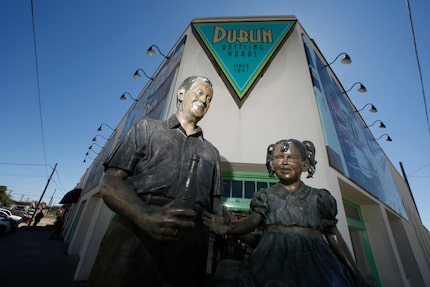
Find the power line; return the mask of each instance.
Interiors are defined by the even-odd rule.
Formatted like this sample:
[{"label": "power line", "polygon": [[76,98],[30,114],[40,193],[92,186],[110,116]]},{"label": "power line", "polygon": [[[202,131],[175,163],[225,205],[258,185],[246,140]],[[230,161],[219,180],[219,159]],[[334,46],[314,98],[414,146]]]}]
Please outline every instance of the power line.
[{"label": "power line", "polygon": [[427,167],[428,166],[430,166],[430,163],[428,163],[423,166],[411,172],[408,176],[410,176],[415,173]]},{"label": "power line", "polygon": [[46,164],[30,163],[16,163],[4,162],[0,162],[0,165],[10,165],[27,166],[48,166],[51,164],[47,164],[45,163]]},{"label": "power line", "polygon": [[415,34],[411,11],[410,4],[409,0],[406,0],[407,4],[408,12],[410,23],[412,34],[414,47],[415,53],[418,69],[421,87],[422,94],[424,103],[424,107],[428,126],[429,131],[430,133],[430,124],[426,98],[424,86],[423,81],[421,66],[418,54],[418,52]]},{"label": "power line", "polygon": [[38,99],[39,115],[41,129],[41,133],[42,145],[44,160],[46,164],[46,149],[44,131],[43,119],[43,115],[41,101],[40,85],[39,74],[38,55],[37,50],[36,39],[35,22],[34,9],[33,0],[31,0],[31,6],[32,24],[33,40],[35,59],[36,78],[37,90]]}]

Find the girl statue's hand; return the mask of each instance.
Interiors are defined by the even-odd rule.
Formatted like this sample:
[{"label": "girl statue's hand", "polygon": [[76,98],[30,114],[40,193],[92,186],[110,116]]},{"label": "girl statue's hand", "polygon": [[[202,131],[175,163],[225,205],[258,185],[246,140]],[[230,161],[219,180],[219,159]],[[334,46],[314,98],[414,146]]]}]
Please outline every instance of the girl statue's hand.
[{"label": "girl statue's hand", "polygon": [[223,216],[221,216],[206,212],[203,216],[203,221],[205,225],[209,227],[210,230],[216,234],[220,235],[224,235],[228,233],[232,219],[232,215],[228,212],[226,207],[224,205],[223,210]]}]

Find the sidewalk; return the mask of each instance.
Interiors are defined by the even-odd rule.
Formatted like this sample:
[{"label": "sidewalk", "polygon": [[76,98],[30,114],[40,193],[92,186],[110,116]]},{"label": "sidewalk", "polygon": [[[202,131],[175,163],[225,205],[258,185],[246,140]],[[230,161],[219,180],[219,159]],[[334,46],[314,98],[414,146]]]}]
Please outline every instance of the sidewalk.
[{"label": "sidewalk", "polygon": [[66,251],[67,246],[62,239],[48,239],[53,230],[53,220],[44,217],[36,227],[20,224],[19,228],[11,234],[5,235],[0,237],[0,286],[34,286],[55,287],[59,286],[66,287],[86,287],[89,285],[85,282],[75,282],[73,278],[74,273],[79,260],[78,256],[69,256]]}]

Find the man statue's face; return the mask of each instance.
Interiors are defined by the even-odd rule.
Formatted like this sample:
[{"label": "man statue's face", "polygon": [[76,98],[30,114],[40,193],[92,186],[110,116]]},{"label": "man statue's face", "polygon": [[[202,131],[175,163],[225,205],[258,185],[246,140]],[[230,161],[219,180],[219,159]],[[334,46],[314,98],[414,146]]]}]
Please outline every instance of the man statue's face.
[{"label": "man statue's face", "polygon": [[196,122],[200,120],[206,113],[209,109],[213,94],[213,90],[210,85],[202,81],[197,80],[191,87],[183,96],[182,100],[182,104],[184,113],[194,118]]}]

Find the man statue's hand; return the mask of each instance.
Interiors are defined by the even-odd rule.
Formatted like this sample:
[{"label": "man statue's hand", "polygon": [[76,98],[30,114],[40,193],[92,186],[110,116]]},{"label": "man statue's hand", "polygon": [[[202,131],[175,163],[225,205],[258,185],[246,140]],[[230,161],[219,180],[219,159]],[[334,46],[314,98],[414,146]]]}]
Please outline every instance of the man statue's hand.
[{"label": "man statue's hand", "polygon": [[175,208],[168,207],[166,208],[162,208],[151,210],[151,212],[145,215],[145,220],[141,222],[138,227],[143,230],[155,240],[175,240],[179,239],[184,230],[191,229],[195,227],[194,219],[196,215],[195,211],[191,209],[187,209]]},{"label": "man statue's hand", "polygon": [[210,230],[216,234],[221,235],[226,235],[229,230],[231,221],[233,220],[232,215],[228,212],[226,207],[223,207],[223,216],[221,216],[213,214],[206,212],[203,216],[203,221],[206,226],[208,226]]}]

